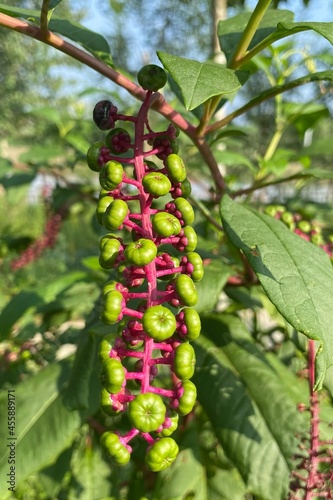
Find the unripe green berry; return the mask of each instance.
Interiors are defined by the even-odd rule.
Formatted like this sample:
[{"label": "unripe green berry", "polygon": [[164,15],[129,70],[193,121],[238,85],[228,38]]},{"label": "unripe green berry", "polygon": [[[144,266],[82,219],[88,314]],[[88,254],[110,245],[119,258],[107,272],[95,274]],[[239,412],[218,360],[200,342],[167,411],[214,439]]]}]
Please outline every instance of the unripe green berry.
[{"label": "unripe green berry", "polygon": [[102,434],[100,442],[102,446],[108,453],[111,460],[114,465],[119,466],[124,466],[129,462],[130,458],[130,453],[124,444],[122,444],[118,435],[112,432],[106,432]]},{"label": "unripe green berry", "polygon": [[191,192],[192,190],[190,181],[186,178],[185,180],[181,182],[181,185],[182,197],[186,199],[187,198],[191,195]]},{"label": "unripe green berry", "polygon": [[152,432],[157,430],[165,420],[166,408],[161,397],[156,394],[147,392],[149,393],[142,393],[136,396],[128,405],[128,415],[132,425],[141,432]]},{"label": "unripe green berry", "polygon": [[196,282],[200,281],[203,277],[204,273],[202,260],[199,254],[195,252],[188,252],[186,255],[188,262],[189,263],[193,265],[194,269],[192,273],[191,272],[191,277],[194,282]]},{"label": "unripe green berry", "polygon": [[117,290],[117,285],[120,284],[116,281],[114,280],[110,280],[106,282],[103,287],[103,295],[105,295],[111,291],[116,290]]},{"label": "unripe green berry", "polygon": [[126,202],[120,199],[116,199],[108,206],[102,218],[103,226],[108,230],[113,231],[117,229],[122,225],[126,218],[128,214],[129,210]]},{"label": "unripe green berry", "polygon": [[102,365],[101,380],[103,385],[109,393],[115,394],[119,392],[125,379],[125,371],[120,361],[114,358],[107,358]]},{"label": "unripe green berry", "polygon": [[185,335],[186,340],[192,341],[196,339],[200,335],[201,329],[201,322],[200,317],[198,313],[195,309],[188,307],[189,308],[185,308],[181,311],[184,315],[184,317],[183,321],[187,329],[187,331]]},{"label": "unripe green berry", "polygon": [[111,196],[103,196],[99,201],[97,205],[96,212],[96,217],[99,224],[103,226],[103,217],[108,207],[114,200],[115,199]]},{"label": "unripe green berry", "polygon": [[293,214],[287,211],[283,213],[282,212],[281,218],[282,222],[284,222],[287,226],[292,227],[294,224],[294,219]]},{"label": "unripe green berry", "polygon": [[187,342],[182,344],[178,345],[174,352],[173,370],[176,376],[181,380],[187,380],[191,378],[194,374],[196,358],[195,357],[195,353],[193,347]]},{"label": "unripe green berry", "polygon": [[107,335],[101,340],[99,348],[99,358],[102,364],[110,358],[110,352],[113,346],[115,339],[115,334],[110,334],[108,335]]},{"label": "unripe green berry", "polygon": [[187,306],[191,307],[197,304],[198,300],[198,294],[192,279],[188,276],[184,274],[179,274],[175,279],[175,288],[176,292],[181,304]]},{"label": "unripe green berry", "polygon": [[143,188],[144,186],[145,191],[155,197],[166,196],[164,195],[168,194],[171,188],[171,183],[167,176],[159,172],[150,172],[144,176],[142,180]]},{"label": "unripe green berry", "polygon": [[107,269],[111,269],[113,268],[118,257],[119,256],[121,244],[119,240],[115,238],[107,240],[104,245],[101,253],[99,259],[99,263],[102,268]]},{"label": "unripe green berry", "polygon": [[121,409],[117,410],[113,409],[110,397],[110,393],[104,388],[102,388],[100,396],[100,405],[102,409],[105,414],[111,416],[115,416],[121,412]]},{"label": "unripe green berry", "polygon": [[172,410],[168,412],[168,417],[172,424],[168,427],[162,428],[164,429],[157,434],[162,437],[167,437],[169,436],[177,429],[178,425],[179,418],[179,414]]},{"label": "unripe green berry", "polygon": [[154,472],[158,472],[163,470],[170,466],[173,463],[177,456],[179,451],[178,445],[176,443],[172,438],[168,437],[163,437],[155,442],[149,449],[146,455],[145,461],[148,468]]},{"label": "unripe green berry", "polygon": [[158,212],[153,216],[152,221],[152,225],[155,232],[159,235],[165,238],[173,235],[177,235],[181,230],[181,225],[178,219],[173,215],[167,212]]},{"label": "unripe green berry", "polygon": [[117,322],[119,317],[122,310],[123,300],[123,296],[120,292],[116,290],[112,290],[104,295],[101,310],[101,320],[106,324],[113,324]]},{"label": "unripe green berry", "polygon": [[88,166],[92,171],[99,172],[102,168],[98,161],[100,155],[100,151],[102,147],[106,147],[105,146],[102,142],[94,142],[89,148],[87,152],[87,162]]},{"label": "unripe green berry", "polygon": [[150,307],[144,312],[142,320],[142,324],[145,332],[152,338],[158,341],[163,341],[172,336],[176,328],[176,321],[175,317],[171,311],[165,307],[160,305]]},{"label": "unripe green berry", "polygon": [[193,408],[196,401],[197,396],[197,392],[196,387],[190,380],[186,380],[181,383],[184,390],[182,395],[179,399],[179,406],[175,410],[181,415],[186,415],[191,412]]},{"label": "unripe green berry", "polygon": [[137,79],[142,88],[146,90],[153,91],[157,91],[161,88],[164,87],[167,81],[167,77],[166,73],[163,68],[153,64],[149,64],[141,68],[137,75]]},{"label": "unripe green berry", "polygon": [[115,239],[119,239],[117,235],[112,233],[108,233],[103,236],[102,236],[100,240],[99,247],[100,251],[102,251],[104,247],[105,244],[109,241]]},{"label": "unripe green berry", "polygon": [[124,173],[123,168],[120,162],[114,161],[108,161],[103,167],[100,172],[99,177],[100,184],[103,189],[111,191],[115,189],[122,181]]},{"label": "unripe green berry", "polygon": [[198,240],[197,239],[197,235],[195,231],[192,227],[193,226],[185,226],[183,227],[184,237],[186,237],[188,241],[188,242],[186,246],[185,247],[185,251],[190,252],[195,250],[196,249]]},{"label": "unripe green berry", "polygon": [[310,222],[306,220],[300,220],[297,225],[300,230],[305,233],[309,233],[311,231],[312,227]]},{"label": "unripe green berry", "polygon": [[181,212],[183,221],[184,221],[185,225],[189,225],[190,226],[194,222],[194,218],[195,218],[193,209],[189,202],[184,198],[183,197],[179,197],[174,200],[174,203],[177,210]]},{"label": "unripe green berry", "polygon": [[128,262],[136,266],[142,266],[147,265],[154,260],[157,254],[157,248],[154,242],[148,239],[142,238],[127,245],[125,252],[125,257]]},{"label": "unripe green berry", "polygon": [[165,161],[166,169],[167,167],[168,174],[172,182],[177,183],[185,181],[186,177],[186,169],[183,161],[181,157],[176,154],[172,154],[168,155]]}]

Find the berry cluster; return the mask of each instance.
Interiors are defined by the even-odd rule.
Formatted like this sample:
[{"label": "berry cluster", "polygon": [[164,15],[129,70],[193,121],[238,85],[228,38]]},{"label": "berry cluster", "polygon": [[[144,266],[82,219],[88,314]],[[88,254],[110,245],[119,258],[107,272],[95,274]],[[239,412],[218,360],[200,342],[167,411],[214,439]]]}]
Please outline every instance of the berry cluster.
[{"label": "berry cluster", "polygon": [[329,235],[328,241],[325,241],[325,238],[320,227],[308,220],[303,218],[301,214],[288,212],[285,207],[281,205],[270,205],[266,207],[265,212],[269,215],[281,221],[291,230],[304,239],[321,247],[332,260],[333,258],[333,236]]},{"label": "berry cluster", "polygon": [[[194,282],[201,280],[203,273],[202,259],[196,251],[197,237],[191,225],[194,220],[194,212],[187,198],[190,193],[190,186],[183,161],[178,155],[177,130],[172,124],[164,132],[154,132],[149,125],[148,112],[157,90],[167,82],[165,72],[157,66],[148,65],[138,73],[138,81],[146,91],[146,97],[136,117],[118,114],[117,108],[110,101],[101,101],[95,106],[93,117],[96,124],[101,130],[109,130],[104,142],[94,143],[87,152],[88,167],[99,173],[101,190],[96,213],[98,222],[109,232],[101,238],[99,263],[104,269],[117,270],[117,280],[110,280],[104,285],[101,312],[101,320],[107,324],[119,323],[118,333],[105,336],[100,344],[101,378],[102,383],[101,406],[107,415],[116,415],[126,411],[132,428],[124,435],[114,432],[104,432],[101,442],[115,465],[127,465],[132,450],[129,442],[138,434],[147,441],[146,465],[153,471],[163,470],[174,461],[178,453],[178,447],[171,435],[177,427],[179,415],[186,415],[192,411],[196,398],[196,387],[189,379],[194,375],[195,353],[189,342],[199,337],[201,325],[199,315],[193,307],[197,303],[198,297]],[[114,126],[118,120],[129,123],[134,129],[134,141],[126,129]],[[131,233],[132,241],[128,242],[112,232],[127,228]],[[170,195],[163,209],[155,207],[155,200]],[[159,369],[165,377],[165,367],[169,368],[169,383],[158,379]],[[147,159],[153,155],[159,159],[159,166]]]},{"label": "berry cluster", "polygon": [[62,216],[59,214],[53,214],[48,220],[46,224],[44,234],[39,238],[32,244],[22,252],[22,254],[11,262],[11,269],[15,271],[25,266],[38,259],[45,249],[51,248],[55,245],[59,233],[62,221]]}]

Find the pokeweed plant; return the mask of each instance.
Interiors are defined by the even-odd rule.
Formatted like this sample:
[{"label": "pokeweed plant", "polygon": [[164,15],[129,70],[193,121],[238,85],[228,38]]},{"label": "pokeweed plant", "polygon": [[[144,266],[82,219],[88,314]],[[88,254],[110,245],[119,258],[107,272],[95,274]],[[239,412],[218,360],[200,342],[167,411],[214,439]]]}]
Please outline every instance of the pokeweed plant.
[{"label": "pokeweed plant", "polygon": [[[197,237],[193,229],[194,211],[187,198],[191,191],[183,159],[178,155],[177,130],[172,124],[163,132],[154,132],[149,123],[148,112],[155,99],[155,92],[166,84],[167,76],[163,69],[155,65],[147,65],[138,72],[138,81],[147,92],[143,103],[136,117],[119,114],[117,108],[109,100],[96,103],[93,114],[94,121],[100,130],[110,130],[105,137],[105,144],[99,142],[92,144],[87,153],[88,166],[99,173],[101,191],[96,212],[98,221],[106,230],[115,231],[126,227],[131,233],[133,242],[126,243],[114,233],[108,233],[101,237],[99,263],[103,269],[117,269],[118,281],[111,280],[104,285],[100,319],[108,326],[119,322],[119,335],[109,334],[101,342],[99,353],[102,365],[101,380],[104,387],[101,394],[101,404],[104,412],[111,416],[126,411],[132,427],[124,436],[107,430],[100,438],[114,465],[126,465],[130,459],[131,447],[129,443],[138,434],[146,440],[149,446],[146,456],[146,465],[155,472],[166,469],[178,455],[178,446],[170,436],[177,429],[178,414],[187,415],[192,411],[196,398],[196,387],[189,379],[194,375],[195,353],[189,342],[200,335],[200,317],[194,308],[199,298],[194,284],[203,278],[203,264],[200,255],[196,253]],[[170,384],[168,390],[154,383],[160,365],[170,366]],[[133,140],[127,130],[114,125],[120,121],[129,122],[134,128]],[[170,197],[161,209],[154,207],[155,199]],[[127,383],[134,380],[140,388],[139,392],[129,389]],[[132,369],[125,368],[127,358],[137,360]],[[148,159],[154,155],[162,162],[160,166]],[[168,246],[176,250],[177,255],[167,250]],[[140,301],[136,307],[130,304],[136,299]]]},{"label": "pokeweed plant", "polygon": [[[327,169],[311,166],[312,155],[329,145],[321,143],[316,148],[279,147],[293,124],[303,140],[305,132],[330,114],[328,106],[289,102],[283,99],[284,93],[310,83],[317,85],[322,99],[331,91],[332,69],[316,70],[315,57],[302,53],[306,73],[300,76],[294,50],[274,43],[301,32],[312,31],[332,44],[332,22],[294,22],[292,11],[272,9],[270,0],[259,0],[253,11],[220,21],[217,34],[227,62],[222,64],[192,60],[159,51],[157,55],[164,69],[149,65],[138,72],[138,84],[114,68],[109,47],[104,37],[53,13],[59,2],[44,1],[41,12],[0,5],[0,25],[39,40],[89,66],[143,103],[135,117],[119,111],[107,96],[94,107],[93,119],[103,135],[88,148],[87,164],[98,175],[101,188],[95,216],[103,231],[100,241],[99,268],[110,274],[103,286],[101,316],[104,328],[92,313],[81,335],[75,359],[52,364],[16,387],[22,414],[18,423],[17,468],[20,485],[39,471],[41,476],[67,477],[49,496],[74,496],[93,483],[100,497],[131,498],[268,499],[332,497],[331,448],[333,338],[332,334],[333,290],[331,230],[329,222],[317,220],[303,207],[282,206],[281,200],[269,200],[269,206],[259,203],[256,194],[268,187],[331,178]],[[15,296],[1,314],[1,339],[11,339],[12,327],[25,317],[28,297],[40,317],[46,312],[43,300],[54,300],[54,290]],[[261,138],[256,154],[245,130],[230,125],[237,119],[270,100],[274,105],[271,136]],[[191,195],[189,177],[195,179],[198,172],[209,171],[209,188],[203,197]],[[221,117],[219,110],[238,91],[246,103]],[[171,123],[160,132],[154,132],[147,115],[151,109]],[[246,97],[244,85],[265,74],[268,87],[256,87],[256,97]],[[172,106],[159,90],[168,82],[168,89],[180,102]],[[96,442],[96,434],[112,464],[111,473]],[[260,324],[260,313],[265,309],[274,326]],[[5,476],[8,456],[0,455],[0,474]],[[187,147],[177,151],[183,136],[187,136]],[[234,164],[241,173],[235,183]],[[0,407],[5,410],[7,400],[1,398]],[[231,167],[224,176],[221,164]],[[306,350],[311,353],[307,372]],[[97,482],[94,466],[102,473]],[[97,340],[101,336],[98,364]],[[18,499],[26,493],[18,487]],[[6,349],[6,364],[12,358]],[[97,381],[99,367],[102,391]],[[309,373],[310,384],[302,379]],[[290,172],[290,162],[298,167]]]}]

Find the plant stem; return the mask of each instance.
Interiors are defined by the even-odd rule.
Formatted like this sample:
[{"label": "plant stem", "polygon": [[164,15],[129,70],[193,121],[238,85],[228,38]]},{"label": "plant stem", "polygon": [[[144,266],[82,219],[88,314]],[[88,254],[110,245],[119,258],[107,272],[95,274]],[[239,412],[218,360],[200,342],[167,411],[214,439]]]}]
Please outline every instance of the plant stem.
[{"label": "plant stem", "polygon": [[48,29],[48,17],[50,0],[43,0],[40,16],[40,27],[42,36],[45,41],[47,39]]},{"label": "plant stem", "polygon": [[252,40],[263,17],[271,2],[271,0],[259,0],[253,12],[247,25],[232,57],[229,63],[228,67],[232,69],[237,69],[241,64],[241,60],[245,54]]},{"label": "plant stem", "polygon": [[316,354],[315,349],[315,340],[309,340],[308,351],[309,386],[310,392],[310,410],[311,420],[310,443],[310,458],[311,464],[309,468],[309,472],[306,483],[304,500],[310,500],[313,496],[313,489],[316,487],[319,461],[318,458],[320,442],[319,439],[319,406],[318,393],[314,391],[315,377],[315,358]]}]

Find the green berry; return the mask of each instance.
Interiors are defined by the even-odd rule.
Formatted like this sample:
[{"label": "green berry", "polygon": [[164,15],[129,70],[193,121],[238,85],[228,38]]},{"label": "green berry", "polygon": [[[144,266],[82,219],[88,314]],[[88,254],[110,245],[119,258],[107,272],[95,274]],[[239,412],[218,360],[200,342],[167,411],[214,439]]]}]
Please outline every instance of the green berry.
[{"label": "green berry", "polygon": [[125,371],[120,361],[114,358],[107,358],[102,365],[101,380],[103,385],[109,393],[115,394],[119,392],[125,379]]},{"label": "green berry", "polygon": [[150,307],[144,312],[142,320],[143,327],[145,332],[152,338],[157,341],[163,341],[172,336],[176,328],[176,321],[175,317],[171,311],[165,307],[160,305]]},{"label": "green berry", "polygon": [[174,203],[177,210],[181,212],[182,218],[185,224],[186,225],[191,226],[194,221],[194,217],[195,218],[193,209],[189,202],[184,198],[183,197],[179,197],[174,200]]},{"label": "green berry", "polygon": [[130,458],[130,453],[124,444],[122,444],[118,435],[112,432],[106,432],[102,434],[100,441],[102,446],[108,453],[109,457],[114,465],[119,466],[124,466],[129,462]]},{"label": "green berry", "polygon": [[187,245],[185,247],[185,251],[190,252],[195,250],[197,246],[197,235],[194,229],[190,226],[184,226],[183,229],[184,237],[186,237],[188,241]]},{"label": "green berry", "polygon": [[119,229],[125,220],[128,214],[129,210],[126,202],[120,199],[116,199],[108,206],[102,218],[103,226],[108,230],[115,231],[113,230]]},{"label": "green berry", "polygon": [[173,235],[177,235],[181,230],[181,225],[178,219],[173,215],[167,212],[158,212],[153,216],[152,221],[152,225],[155,232],[159,235],[165,238]]},{"label": "green berry", "polygon": [[175,349],[174,356],[173,369],[176,376],[181,380],[188,380],[193,376],[195,368],[195,353],[193,347],[187,342],[182,344],[181,344]]},{"label": "green berry", "polygon": [[110,238],[105,243],[101,252],[99,259],[99,263],[102,268],[107,269],[111,269],[113,268],[118,257],[119,257],[121,244],[119,240],[115,238]]},{"label": "green berry", "polygon": [[166,73],[163,68],[153,64],[143,66],[137,74],[137,78],[140,85],[143,89],[151,91],[157,91],[161,88],[164,87],[167,81],[167,77]]},{"label": "green berry", "polygon": [[149,449],[146,455],[145,461],[148,468],[154,472],[158,472],[163,470],[170,466],[173,463],[177,456],[179,451],[178,445],[176,443],[172,438],[168,437],[163,437],[155,442]]},{"label": "green berry", "polygon": [[170,178],[172,182],[177,183],[185,181],[186,177],[186,169],[183,161],[181,157],[176,154],[172,154],[168,155],[165,161],[165,164],[168,172],[169,178]]},{"label": "green berry", "polygon": [[166,408],[161,397],[156,394],[147,392],[149,393],[142,393],[136,396],[134,400],[130,401],[128,408],[128,415],[132,425],[141,432],[152,432],[157,430],[165,420]]},{"label": "green berry", "polygon": [[190,380],[184,380],[181,384],[184,390],[183,394],[179,399],[179,406],[175,410],[181,415],[185,415],[189,414],[192,410],[196,401],[197,396],[197,392],[196,387]]},{"label": "green berry", "polygon": [[159,172],[150,172],[144,176],[142,180],[143,188],[144,186],[145,191],[155,197],[166,196],[164,195],[168,194],[171,188],[171,183],[167,176]]},{"label": "green berry", "polygon": [[122,310],[123,302],[123,296],[118,290],[112,290],[104,295],[101,310],[101,320],[106,324],[113,324],[117,322]]},{"label": "green berry", "polygon": [[99,348],[99,358],[102,364],[110,358],[110,352],[113,346],[115,339],[115,334],[110,334],[108,335],[107,335],[101,340]]},{"label": "green berry", "polygon": [[188,307],[189,308],[185,308],[181,311],[184,315],[183,321],[187,329],[187,333],[185,335],[186,340],[192,341],[196,339],[200,335],[201,329],[201,322],[200,317],[196,310],[192,308]]},{"label": "green berry", "polygon": [[100,184],[103,189],[111,191],[115,189],[122,181],[124,173],[123,168],[120,162],[114,161],[108,161],[103,167],[100,172],[99,177]]},{"label": "green berry", "polygon": [[188,263],[192,264],[194,268],[193,272],[191,273],[191,277],[194,282],[197,282],[201,280],[204,274],[203,265],[202,260],[199,254],[195,252],[190,252],[186,254],[187,260],[188,258]]},{"label": "green berry", "polygon": [[157,434],[162,437],[167,437],[169,436],[177,429],[178,425],[179,418],[179,414],[172,410],[168,412],[168,417],[172,424],[168,427],[162,428],[164,429]]},{"label": "green berry", "polygon": [[89,148],[87,152],[87,158],[86,156],[88,166],[92,171],[99,172],[102,168],[98,161],[100,155],[100,151],[102,147],[106,147],[105,146],[102,142],[94,142]]},{"label": "green berry", "polygon": [[154,260],[157,254],[157,248],[154,242],[148,239],[142,238],[127,245],[126,249],[124,254],[127,261],[131,264],[138,266],[142,266],[147,265]]},{"label": "green berry", "polygon": [[187,178],[185,180],[181,182],[181,186],[182,196],[183,198],[187,198],[191,195],[192,187],[191,189],[191,184]]},{"label": "green berry", "polygon": [[97,205],[96,212],[96,217],[98,222],[102,227],[103,225],[103,217],[106,211],[109,206],[114,200],[115,199],[111,196],[106,195],[101,198],[100,199]]},{"label": "green berry", "polygon": [[112,404],[110,397],[110,393],[104,388],[103,388],[100,395],[100,405],[102,409],[105,414],[111,416],[115,416],[121,412],[121,410],[117,410],[113,409]]},{"label": "green berry", "polygon": [[300,230],[305,233],[310,233],[312,227],[310,222],[306,220],[300,220],[297,225]]},{"label": "green berry", "polygon": [[182,305],[189,306],[191,307],[197,304],[198,300],[198,294],[192,279],[188,276],[184,274],[179,274],[175,279],[175,289],[178,297]]}]

